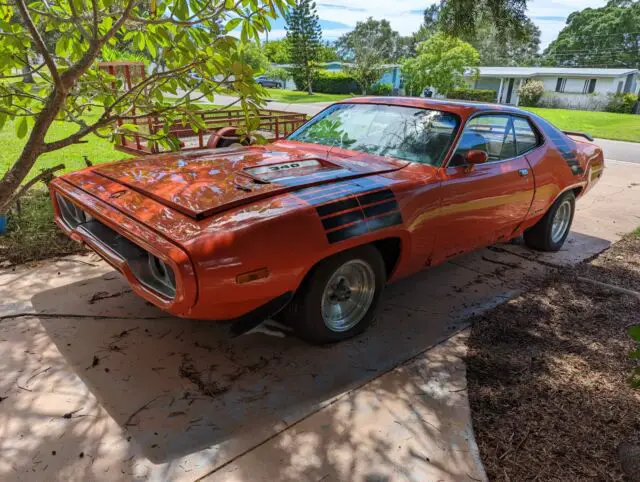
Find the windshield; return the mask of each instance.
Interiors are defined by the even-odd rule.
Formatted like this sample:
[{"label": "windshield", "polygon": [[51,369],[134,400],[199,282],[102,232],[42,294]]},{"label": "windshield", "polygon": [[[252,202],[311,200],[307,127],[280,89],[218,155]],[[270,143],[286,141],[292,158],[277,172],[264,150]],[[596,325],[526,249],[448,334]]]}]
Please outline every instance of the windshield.
[{"label": "windshield", "polygon": [[327,109],[289,136],[290,140],[338,147],[367,153],[437,166],[441,164],[455,136],[459,123],[458,116],[447,112],[410,107],[373,104],[337,104]]}]

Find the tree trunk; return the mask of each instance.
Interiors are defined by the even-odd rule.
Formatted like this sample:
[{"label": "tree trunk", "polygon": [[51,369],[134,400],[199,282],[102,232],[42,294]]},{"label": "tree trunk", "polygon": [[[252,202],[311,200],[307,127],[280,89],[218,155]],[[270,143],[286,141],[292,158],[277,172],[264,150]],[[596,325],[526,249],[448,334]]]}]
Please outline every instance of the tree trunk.
[{"label": "tree trunk", "polygon": [[307,85],[308,95],[313,95],[312,84],[312,77],[310,69],[307,74]]},{"label": "tree trunk", "polygon": [[3,177],[0,181],[0,214],[6,213],[10,206],[14,194],[30,171],[35,162],[42,152],[45,136],[50,126],[54,120],[64,101],[67,94],[59,91],[56,87],[49,96],[43,109],[37,117],[28,139],[18,159]]}]

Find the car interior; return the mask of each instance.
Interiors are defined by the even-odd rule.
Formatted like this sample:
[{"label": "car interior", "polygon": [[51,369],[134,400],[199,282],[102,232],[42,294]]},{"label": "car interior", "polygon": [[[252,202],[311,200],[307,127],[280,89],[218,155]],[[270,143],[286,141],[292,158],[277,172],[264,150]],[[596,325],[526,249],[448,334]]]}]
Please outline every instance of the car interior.
[{"label": "car interior", "polygon": [[508,116],[492,116],[488,115],[475,117],[468,122],[463,132],[454,155],[449,164],[449,168],[467,165],[465,158],[468,152],[472,150],[481,150],[487,153],[488,162],[509,159],[525,153],[538,144],[538,137],[525,119]]}]

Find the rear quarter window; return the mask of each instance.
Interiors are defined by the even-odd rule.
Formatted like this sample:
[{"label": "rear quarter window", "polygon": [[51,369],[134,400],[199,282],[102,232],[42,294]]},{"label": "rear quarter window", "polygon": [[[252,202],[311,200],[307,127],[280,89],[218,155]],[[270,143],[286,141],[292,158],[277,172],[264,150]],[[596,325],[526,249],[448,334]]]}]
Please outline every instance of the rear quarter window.
[{"label": "rear quarter window", "polygon": [[517,155],[522,155],[534,149],[541,144],[541,137],[527,119],[519,117],[514,117],[513,122],[515,133]]}]

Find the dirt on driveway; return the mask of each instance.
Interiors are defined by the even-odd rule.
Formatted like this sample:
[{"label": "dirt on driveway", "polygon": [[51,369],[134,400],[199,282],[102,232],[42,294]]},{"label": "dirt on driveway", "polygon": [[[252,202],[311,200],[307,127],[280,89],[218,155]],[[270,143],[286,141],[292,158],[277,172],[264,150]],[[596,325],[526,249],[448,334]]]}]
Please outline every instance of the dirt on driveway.
[{"label": "dirt on driveway", "polygon": [[539,288],[516,298],[474,319],[467,358],[469,395],[474,427],[483,462],[490,480],[624,480],[618,452],[620,444],[640,441],[640,390],[633,390],[627,381],[634,364],[627,357],[634,344],[627,331],[629,325],[640,324],[640,298],[587,282],[583,278],[616,285],[631,290],[640,291],[640,237],[630,235],[595,259],[572,268],[559,270]]}]

